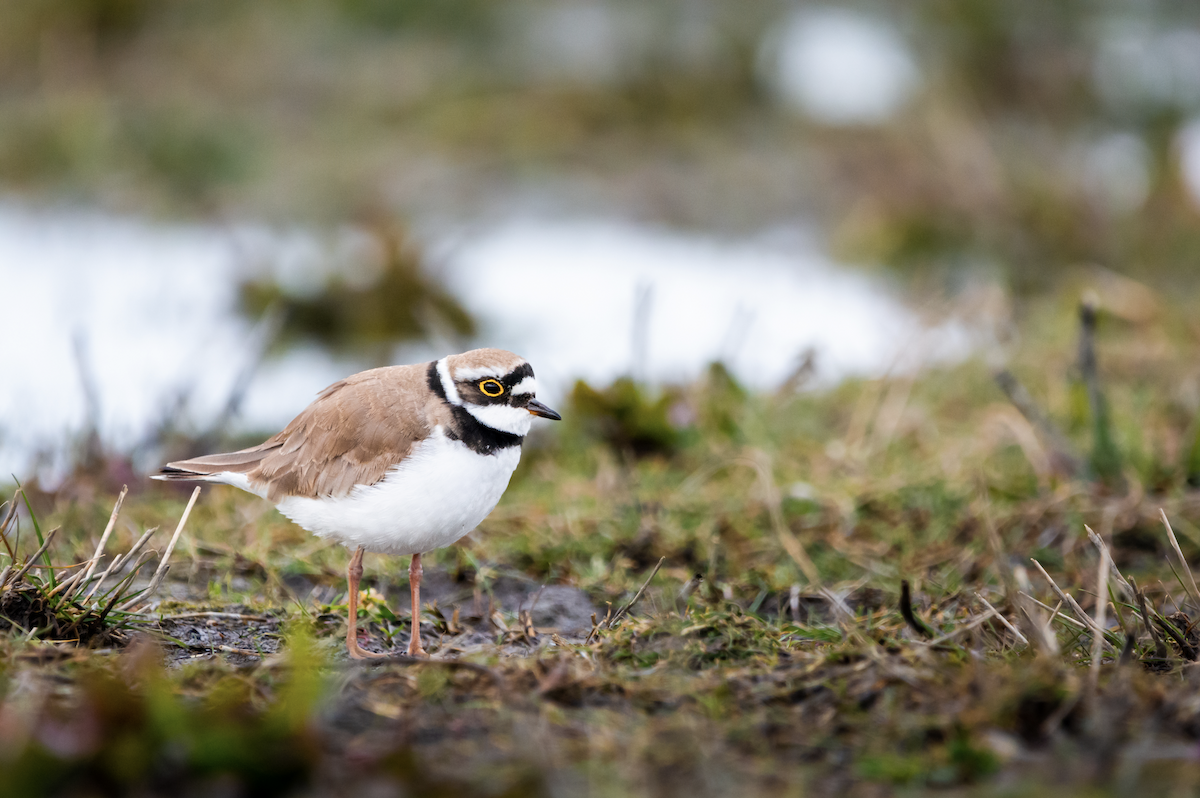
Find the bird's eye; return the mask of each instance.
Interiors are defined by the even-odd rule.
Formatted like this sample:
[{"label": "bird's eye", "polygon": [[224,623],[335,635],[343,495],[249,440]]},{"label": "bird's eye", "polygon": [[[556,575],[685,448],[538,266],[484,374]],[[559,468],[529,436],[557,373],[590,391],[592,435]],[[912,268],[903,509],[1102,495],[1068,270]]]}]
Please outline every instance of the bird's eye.
[{"label": "bird's eye", "polygon": [[489,397],[497,397],[503,394],[505,390],[504,386],[497,380],[493,379],[487,379],[480,382],[478,386],[482,393]]}]

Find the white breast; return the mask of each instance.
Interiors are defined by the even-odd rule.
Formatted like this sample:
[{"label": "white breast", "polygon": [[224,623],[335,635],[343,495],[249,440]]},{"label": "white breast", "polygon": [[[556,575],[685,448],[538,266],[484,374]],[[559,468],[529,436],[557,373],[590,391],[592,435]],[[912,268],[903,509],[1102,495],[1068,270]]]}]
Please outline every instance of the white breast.
[{"label": "white breast", "polygon": [[475,528],[494,508],[507,486],[520,457],[520,446],[510,447],[491,455],[478,455],[461,442],[448,439],[440,426],[431,437],[415,447],[403,462],[389,470],[384,479],[373,485],[358,485],[346,496],[335,498],[288,497],[277,505],[281,513],[318,536],[334,539],[351,548],[361,546],[372,552],[401,555],[422,553],[450,545]]}]

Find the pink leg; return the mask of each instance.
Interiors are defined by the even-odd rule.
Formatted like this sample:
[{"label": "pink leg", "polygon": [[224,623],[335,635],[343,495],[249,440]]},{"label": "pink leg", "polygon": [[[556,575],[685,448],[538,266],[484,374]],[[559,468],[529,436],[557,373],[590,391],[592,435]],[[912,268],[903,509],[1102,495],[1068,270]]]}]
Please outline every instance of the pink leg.
[{"label": "pink leg", "polygon": [[422,647],[420,637],[420,584],[423,571],[420,554],[413,554],[409,569],[412,610],[412,632],[408,649],[409,656],[416,657],[427,657],[428,655]]},{"label": "pink leg", "polygon": [[365,650],[359,646],[357,638],[357,615],[360,580],[363,574],[362,561],[365,549],[360,546],[354,553],[348,566],[349,608],[347,640],[347,646],[350,657],[354,659],[376,658],[385,657],[386,655]]}]

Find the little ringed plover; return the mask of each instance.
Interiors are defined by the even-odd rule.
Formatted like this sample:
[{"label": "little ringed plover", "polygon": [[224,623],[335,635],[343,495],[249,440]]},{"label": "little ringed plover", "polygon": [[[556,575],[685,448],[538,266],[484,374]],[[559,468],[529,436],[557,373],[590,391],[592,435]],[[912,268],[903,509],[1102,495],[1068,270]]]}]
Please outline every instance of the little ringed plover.
[{"label": "little ringed plover", "polygon": [[408,655],[424,656],[419,630],[421,554],[455,543],[478,525],[498,503],[518,463],[521,444],[535,416],[559,421],[562,416],[536,399],[537,386],[532,367],[516,354],[498,349],[478,349],[425,364],[384,367],[361,372],[329,386],[280,433],[249,449],[168,463],[154,478],[169,481],[195,480],[233,485],[273,502],[282,514],[315,535],[337,541],[354,550],[349,566],[349,625],[346,642],[351,657],[383,656],[359,647],[356,626],[359,583],[365,551],[411,556],[412,632]]}]

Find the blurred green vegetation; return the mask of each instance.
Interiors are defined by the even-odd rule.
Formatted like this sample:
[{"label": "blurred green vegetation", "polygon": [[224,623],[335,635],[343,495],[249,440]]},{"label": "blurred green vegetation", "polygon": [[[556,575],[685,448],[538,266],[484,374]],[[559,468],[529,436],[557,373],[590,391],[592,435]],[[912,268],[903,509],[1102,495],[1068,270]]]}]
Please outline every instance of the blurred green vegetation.
[{"label": "blurred green vegetation", "polygon": [[[1200,113],[1200,71],[1187,49],[1200,38],[1200,10],[1187,3],[1062,3],[926,0],[897,7],[856,1],[811,8],[770,0],[735,5],[607,0],[561,6],[541,0],[390,3],[371,0],[241,3],[188,0],[32,0],[0,7],[0,184],[42,197],[69,196],[115,205],[203,214],[249,211],[260,217],[346,222],[366,200],[384,196],[393,214],[468,213],[494,207],[513,192],[586,185],[603,206],[639,209],[663,222],[708,228],[750,228],[817,219],[841,256],[952,282],[963,274],[1001,274],[1020,292],[1046,288],[1078,263],[1097,263],[1156,282],[1195,282],[1200,216],[1181,176],[1180,130]],[[841,9],[890,27],[907,41],[920,74],[919,90],[901,110],[883,123],[838,127],[790,110],[771,91],[771,43],[795,14]]]},{"label": "blurred green vegetation", "polygon": [[287,795],[310,780],[318,754],[307,721],[321,695],[315,660],[293,635],[292,667],[286,681],[276,685],[279,699],[267,708],[253,706],[253,686],[231,675],[215,682],[199,702],[179,694],[177,686],[162,670],[152,649],[131,652],[126,674],[115,673],[98,664],[83,664],[74,675],[79,685],[79,697],[69,713],[57,708],[33,720],[38,742],[25,746],[18,738],[5,740],[15,757],[5,764],[6,795],[41,795],[125,794],[142,791],[197,790],[219,789],[223,783],[255,795]]},{"label": "blurred green vegetation", "polygon": [[370,352],[379,363],[387,365],[396,341],[438,335],[465,340],[476,333],[474,321],[464,308],[426,272],[421,255],[394,225],[381,224],[370,228],[370,250],[348,259],[331,259],[318,287],[298,292],[287,288],[270,276],[245,282],[240,287],[241,310],[252,317],[279,316],[279,345],[293,344],[299,341],[314,341],[344,352]]},{"label": "blurred green vegetation", "polygon": [[647,388],[639,385],[632,378],[621,378],[606,388],[598,390],[581,380],[576,383],[570,397],[571,410],[568,425],[581,428],[585,436],[602,439],[622,453],[636,456],[674,453],[682,441],[684,431],[670,421],[670,411],[679,398],[670,390],[655,396],[651,395]]}]

